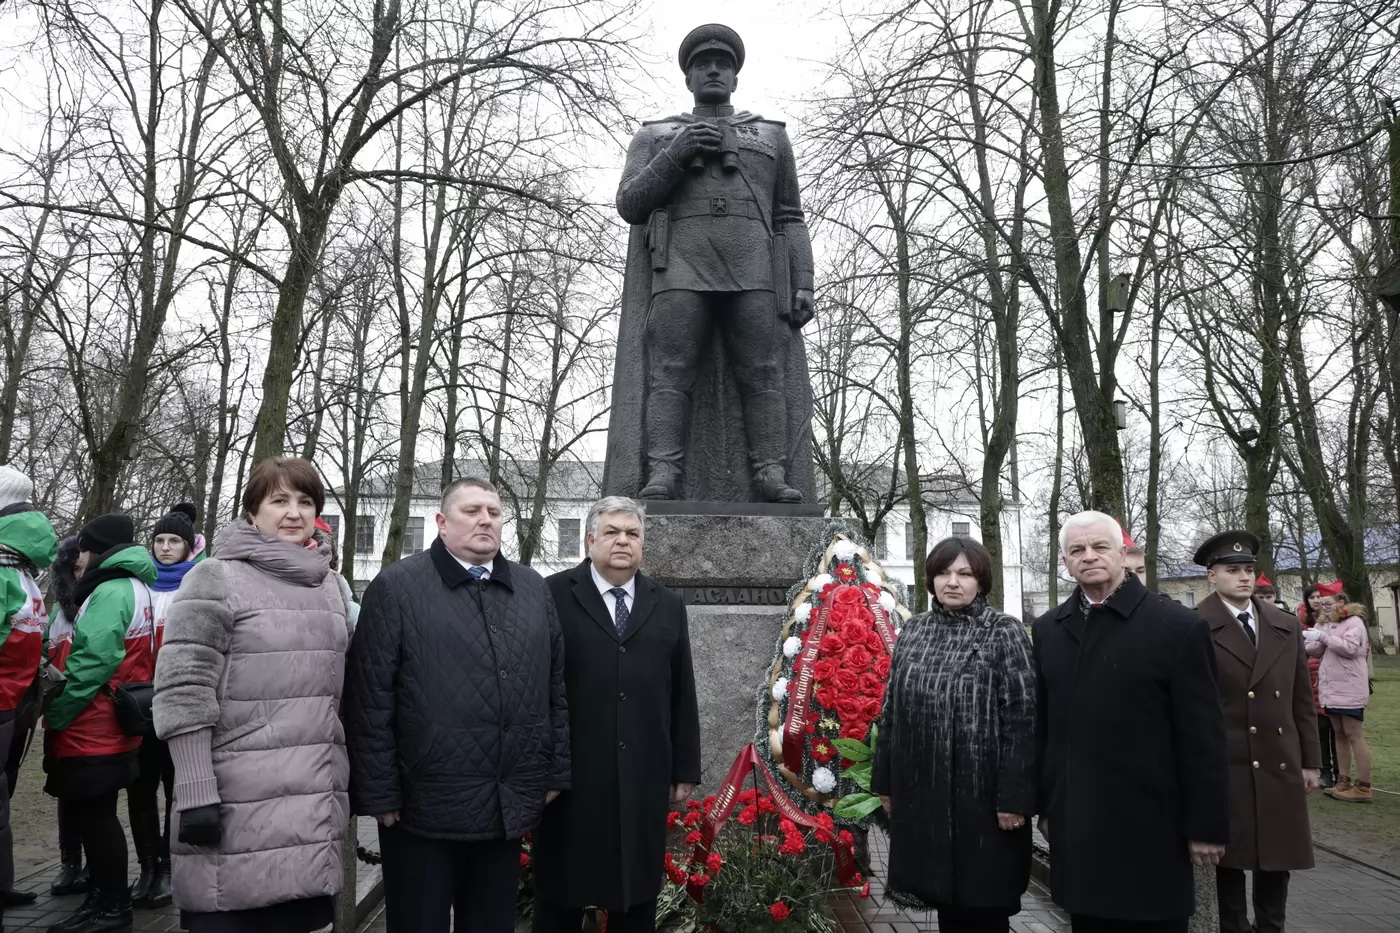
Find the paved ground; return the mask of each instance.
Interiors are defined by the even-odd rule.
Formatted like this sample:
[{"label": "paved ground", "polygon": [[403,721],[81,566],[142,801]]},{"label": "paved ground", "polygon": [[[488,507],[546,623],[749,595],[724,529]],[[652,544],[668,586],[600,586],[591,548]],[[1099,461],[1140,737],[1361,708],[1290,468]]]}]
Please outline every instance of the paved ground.
[{"label": "paved ground", "polygon": [[[11,908],[4,912],[4,928],[5,932],[46,930],[66,917],[82,902],[82,896],[55,898],[48,894],[49,885],[58,868],[57,859],[38,865],[30,865],[27,870],[20,868],[21,875],[17,873],[16,890],[38,892],[40,896],[35,904],[22,908]],[[173,907],[157,911],[147,910],[134,911],[134,933],[165,933],[179,929],[178,913]],[[362,864],[358,866],[358,895],[361,899],[379,881],[379,869]],[[373,820],[361,820],[360,843],[377,850],[377,835]]]}]

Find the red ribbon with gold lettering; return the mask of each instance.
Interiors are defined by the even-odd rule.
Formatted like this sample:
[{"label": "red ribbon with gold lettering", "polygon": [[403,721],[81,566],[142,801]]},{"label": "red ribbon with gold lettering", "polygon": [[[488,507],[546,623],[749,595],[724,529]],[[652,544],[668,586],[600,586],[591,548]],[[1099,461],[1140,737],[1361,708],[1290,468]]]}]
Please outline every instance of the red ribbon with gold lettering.
[{"label": "red ribbon with gold lettering", "polygon": [[806,718],[814,687],[813,667],[818,657],[819,645],[827,630],[830,612],[830,600],[825,598],[808,631],[803,649],[796,657],[794,661],[788,705],[788,711],[783,730],[783,763],[791,773],[800,775],[803,770]]}]

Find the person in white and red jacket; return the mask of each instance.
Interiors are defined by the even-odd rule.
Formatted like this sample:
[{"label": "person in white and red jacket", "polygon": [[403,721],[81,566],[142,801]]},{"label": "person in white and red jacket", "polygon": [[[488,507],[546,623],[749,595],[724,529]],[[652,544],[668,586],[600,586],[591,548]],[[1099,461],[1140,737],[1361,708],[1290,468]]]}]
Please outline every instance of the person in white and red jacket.
[{"label": "person in white and red jacket", "polygon": [[131,899],[127,884],[127,844],[117,813],[118,793],[136,778],[139,737],[126,734],[117,720],[114,692],[122,684],[152,681],[154,670],[154,613],[149,586],[157,575],[148,551],[135,543],[133,522],[126,515],[111,514],[92,519],[79,534],[78,582],[74,600],[80,606],[70,631],[50,631],[55,647],[50,660],[66,674],[64,689],[45,712],[45,748],[46,792],[58,798],[71,817],[88,860],[91,884],[84,904],[49,933],[112,933],[131,930]]},{"label": "person in white and red jacket", "polygon": [[[43,598],[35,578],[56,557],[57,539],[49,520],[32,506],[33,486],[28,477],[10,466],[0,466],[0,749],[9,749],[16,725],[16,711],[35,678],[42,652],[47,616]],[[0,772],[0,890],[4,896],[0,909],[11,900],[14,879],[13,842],[10,825],[8,773]],[[14,899],[17,903],[33,900],[32,894]]]}]

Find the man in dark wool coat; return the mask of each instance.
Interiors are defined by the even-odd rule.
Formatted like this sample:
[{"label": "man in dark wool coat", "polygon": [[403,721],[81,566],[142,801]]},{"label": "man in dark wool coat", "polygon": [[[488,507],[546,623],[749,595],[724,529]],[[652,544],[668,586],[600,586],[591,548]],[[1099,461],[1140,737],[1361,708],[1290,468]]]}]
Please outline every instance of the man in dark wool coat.
[{"label": "man in dark wool coat", "polygon": [[534,933],[578,933],[585,906],[608,909],[608,933],[651,933],[662,879],[668,806],[686,800],[700,780],[701,762],[699,718],[685,607],[679,595],[641,574],[645,514],[638,503],[624,497],[607,497],[592,505],[586,520],[587,558],[578,567],[548,577],[565,638],[565,674],[571,713],[572,785],[548,810],[535,836],[535,890]]},{"label": "man in dark wool coat", "polygon": [[523,837],[537,826],[547,805],[569,786],[569,720],[564,680],[564,642],[549,589],[540,574],[501,555],[502,505],[496,488],[486,480],[468,477],[454,481],[444,491],[437,519],[438,536],[428,549],[383,569],[369,585],[347,660],[343,715],[351,766],[350,799],[355,814],[373,816],[379,821],[388,933],[447,933],[455,905],[455,930],[470,933],[511,933],[514,929]]},{"label": "man in dark wool coat", "polygon": [[[1221,933],[1283,933],[1290,871],[1315,867],[1306,796],[1317,788],[1320,752],[1314,703],[1300,623],[1296,616],[1254,596],[1259,538],[1246,531],[1225,531],[1210,538],[1195,552],[1195,563],[1205,567],[1213,590],[1196,608],[1210,625],[1216,656],[1229,753],[1231,838],[1217,872]],[[1248,919],[1244,870],[1253,870],[1254,925]]]},{"label": "man in dark wool coat", "polygon": [[1115,519],[1102,512],[1082,512],[1067,519],[1059,536],[1064,564],[1078,585],[1063,604],[1035,620],[1033,634],[1037,687],[1041,830],[1050,845],[1052,899],[1070,914],[1074,933],[1184,933],[1194,908],[1193,865],[1217,865],[1229,838],[1228,776],[1224,733],[1209,626],[1196,613],[1148,591],[1134,575],[1125,572],[1122,530]]}]

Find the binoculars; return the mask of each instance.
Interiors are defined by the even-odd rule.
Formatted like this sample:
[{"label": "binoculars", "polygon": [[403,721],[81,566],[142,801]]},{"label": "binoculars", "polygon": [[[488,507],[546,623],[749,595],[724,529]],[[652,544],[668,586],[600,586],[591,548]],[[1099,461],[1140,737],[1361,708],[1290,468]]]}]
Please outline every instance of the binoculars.
[{"label": "binoculars", "polygon": [[[721,169],[725,174],[732,174],[738,171],[739,166],[737,138],[732,125],[725,121],[721,121],[717,124],[721,132],[721,143],[718,155]],[[692,159],[688,168],[691,175],[698,175],[704,171],[707,158],[702,154],[697,154]]]}]

